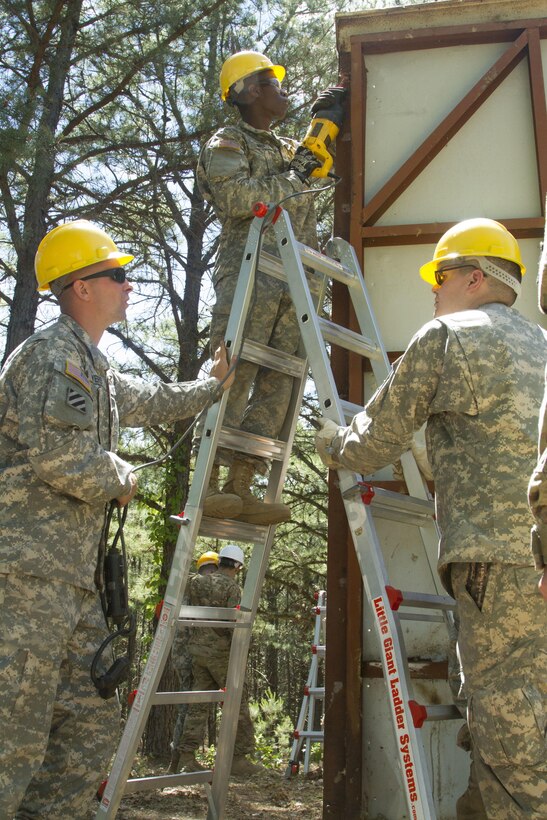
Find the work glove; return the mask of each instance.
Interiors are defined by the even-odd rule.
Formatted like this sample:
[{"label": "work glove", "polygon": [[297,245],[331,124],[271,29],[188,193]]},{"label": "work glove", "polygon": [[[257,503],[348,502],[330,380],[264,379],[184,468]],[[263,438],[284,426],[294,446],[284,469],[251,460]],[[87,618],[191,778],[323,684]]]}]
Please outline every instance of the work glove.
[{"label": "work glove", "polygon": [[349,89],[341,87],[331,87],[320,93],[312,105],[311,110],[312,116],[318,116],[333,121],[340,127],[344,119],[345,113],[345,100]]},{"label": "work glove", "polygon": [[320,168],[322,164],[312,152],[303,146],[299,146],[296,151],[295,155],[289,165],[289,170],[293,171],[299,178],[302,182],[306,182],[316,168]]},{"label": "work glove", "polygon": [[331,451],[330,446],[335,436],[340,428],[333,420],[321,417],[317,420],[320,427],[315,436],[315,443],[316,449],[321,459],[326,466],[333,469],[343,466],[333,458]]}]

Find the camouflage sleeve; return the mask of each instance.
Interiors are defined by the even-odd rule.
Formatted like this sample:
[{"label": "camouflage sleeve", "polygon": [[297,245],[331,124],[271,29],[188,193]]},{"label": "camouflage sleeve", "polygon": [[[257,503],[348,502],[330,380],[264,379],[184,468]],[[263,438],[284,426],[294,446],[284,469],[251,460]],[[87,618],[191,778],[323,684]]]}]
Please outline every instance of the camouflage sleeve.
[{"label": "camouflage sleeve", "polygon": [[161,423],[168,423],[193,416],[219,398],[219,382],[216,378],[178,383],[148,383],[111,370],[113,376],[117,403],[121,426],[133,427],[146,426]]},{"label": "camouflage sleeve", "polygon": [[88,503],[100,503],[109,501],[129,491],[131,466],[118,457],[115,453],[107,451],[99,444],[91,390],[71,375],[68,366],[71,362],[53,349],[51,345],[39,344],[32,347],[12,376],[18,424],[18,437],[21,447],[27,449],[29,462],[39,478],[56,490]]},{"label": "camouflage sleeve", "polygon": [[243,219],[251,215],[254,204],[259,201],[278,201],[288,195],[308,188],[293,171],[288,170],[270,175],[253,176],[248,159],[241,145],[234,136],[219,134],[215,135],[205,146],[200,157],[198,171],[198,181],[203,192],[213,203],[218,215],[221,220],[228,218]]},{"label": "camouflage sleeve", "polygon": [[[547,313],[547,219],[546,217],[545,229],[541,255],[540,258],[538,274],[538,304],[539,308],[544,314]],[[545,212],[547,218],[547,197],[546,200],[546,208]]]},{"label": "camouflage sleeve", "polygon": [[355,416],[349,427],[341,427],[329,446],[335,461],[364,475],[368,475],[394,462],[411,447],[413,435],[426,421],[436,402],[439,384],[443,372],[447,333],[446,327],[441,322],[432,322],[416,335],[390,375],[367,404],[364,411]]},{"label": "camouflage sleeve", "polygon": [[531,545],[537,570],[542,570],[547,564],[547,389],[541,408],[539,430],[540,434],[539,445],[539,460],[530,480],[528,490],[528,500],[531,511],[537,523],[532,531],[532,538]]}]

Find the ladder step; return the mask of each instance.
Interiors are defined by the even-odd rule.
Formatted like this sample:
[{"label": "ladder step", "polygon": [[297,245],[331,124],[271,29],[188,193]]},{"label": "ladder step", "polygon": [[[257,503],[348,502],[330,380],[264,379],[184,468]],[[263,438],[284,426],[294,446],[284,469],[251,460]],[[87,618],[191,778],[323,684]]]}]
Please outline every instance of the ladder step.
[{"label": "ladder step", "polygon": [[345,400],[341,400],[340,403],[345,420],[348,425],[357,414],[362,412],[364,408],[360,405]]},{"label": "ladder step", "polygon": [[186,703],[219,702],[223,702],[226,698],[226,690],[188,690],[190,691],[172,692],[157,692],[152,695],[151,702],[154,705],[166,705]]},{"label": "ladder step", "polygon": [[360,283],[355,272],[343,265],[338,261],[320,253],[302,243],[297,242],[297,246],[302,263],[321,274],[329,276],[334,279],[349,287],[360,286]]},{"label": "ladder step", "polygon": [[267,346],[251,340],[245,340],[242,346],[241,351],[240,358],[247,361],[276,370],[296,378],[301,378],[306,373],[307,367],[307,361],[301,358]]},{"label": "ladder step", "polygon": [[242,609],[219,607],[197,606],[184,605],[180,607],[177,623],[178,626],[182,628],[190,626],[208,626],[212,624],[224,626],[228,628],[231,626],[249,626],[251,622],[251,613]]},{"label": "ladder step", "polygon": [[306,685],[304,688],[304,695],[307,696],[314,697],[318,699],[324,698],[325,692],[325,687],[313,687]]},{"label": "ladder step", "polygon": [[452,705],[423,705],[413,700],[409,700],[408,704],[413,720],[414,726],[420,729],[425,721],[436,721],[458,719],[463,720],[462,716],[456,706]]},{"label": "ladder step", "polygon": [[296,739],[309,739],[322,742],[324,739],[324,731],[301,730],[294,730],[293,737]]},{"label": "ladder step", "polygon": [[201,520],[200,528],[199,532],[200,536],[217,538],[225,540],[247,542],[257,544],[264,544],[269,536],[270,526],[266,525],[259,525],[242,522],[232,519],[222,519],[207,517],[203,516]]},{"label": "ladder step", "polygon": [[258,456],[269,459],[280,461],[284,460],[288,450],[286,442],[262,436],[253,435],[253,434],[227,427],[223,427],[219,435],[218,446],[239,451],[249,455]]},{"label": "ladder step", "polygon": [[386,585],[386,591],[392,611],[397,611],[400,606],[421,608],[446,610],[450,611],[455,609],[455,600],[449,596],[447,596],[425,593],[402,591],[392,586]]},{"label": "ladder step", "polygon": [[326,649],[325,645],[312,645],[311,649],[312,653],[313,654],[319,656],[324,656],[326,651]]},{"label": "ladder step", "polygon": [[434,526],[434,520],[435,506],[433,501],[410,496],[374,486],[365,482],[361,482],[342,493],[345,499],[360,497],[364,504],[370,506],[375,517],[383,518],[422,527]]},{"label": "ladder step", "polygon": [[211,783],[213,776],[213,770],[205,770],[198,772],[182,772],[178,774],[153,776],[141,778],[128,779],[126,783],[125,794],[129,794],[136,793],[140,791],[161,789],[178,785],[191,785],[201,783]]},{"label": "ladder step", "polygon": [[325,340],[330,343],[369,359],[381,359],[383,355],[381,350],[375,342],[354,331],[334,323],[324,318],[318,318],[318,322],[321,328],[322,335]]}]

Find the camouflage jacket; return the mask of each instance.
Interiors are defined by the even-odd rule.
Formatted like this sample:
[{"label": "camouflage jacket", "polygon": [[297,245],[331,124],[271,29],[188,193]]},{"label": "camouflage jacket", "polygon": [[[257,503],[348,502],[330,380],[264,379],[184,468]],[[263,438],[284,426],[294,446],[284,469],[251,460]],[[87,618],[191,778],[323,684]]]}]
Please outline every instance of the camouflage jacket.
[{"label": "camouflage jacket", "polygon": [[[538,569],[547,565],[547,369],[545,375],[545,390],[540,415],[538,451],[539,449],[539,459],[530,481],[529,488],[529,504],[537,524],[540,537],[539,541],[533,538],[532,546],[536,559],[536,565]],[[538,285],[538,304],[541,311],[547,315],[547,223],[539,268]]]},{"label": "camouflage jacket", "polygon": [[[217,572],[207,575],[195,575],[192,579],[189,586],[189,603],[194,606],[222,607],[231,608],[238,606],[241,600],[241,590],[237,582],[220,568]],[[192,629],[188,646],[190,650],[196,654],[205,654],[225,652],[229,651],[232,637],[233,629],[214,628],[205,627]]]},{"label": "camouflage jacket", "polygon": [[425,421],[427,448],[435,482],[437,517],[441,532],[439,571],[445,586],[450,592],[448,566],[451,562],[483,561],[530,564],[529,529],[532,522],[527,504],[526,483],[536,459],[537,425],[542,393],[542,376],[547,355],[547,333],[514,310],[501,304],[488,304],[477,310],[455,313],[430,322],[415,335],[389,377],[347,428],[340,428],[331,445],[333,459],[366,475],[393,462],[411,446],[412,435]]},{"label": "camouflage jacket", "polygon": [[[238,274],[249,229],[253,216],[252,208],[256,202],[274,203],[288,195],[310,190],[294,172],[288,169],[299,143],[289,138],[280,137],[272,131],[258,130],[242,122],[237,125],[224,127],[217,131],[202,149],[197,166],[197,180],[204,197],[213,207],[222,228],[213,277],[214,284],[224,277]],[[283,206],[289,214],[296,238],[308,246],[317,248],[317,231],[313,193],[304,193],[285,202]],[[268,230],[263,239],[263,249],[277,255],[275,239]]]},{"label": "camouflage jacket", "polygon": [[219,385],[217,379],[179,384],[148,384],[110,370],[106,359],[79,324],[66,315],[51,326],[33,335],[10,355],[0,375],[0,572],[14,572],[55,579],[88,589],[94,589],[94,574],[107,503],[129,491],[131,466],[116,455],[119,426],[140,426],[172,421],[193,415],[214,397]]}]

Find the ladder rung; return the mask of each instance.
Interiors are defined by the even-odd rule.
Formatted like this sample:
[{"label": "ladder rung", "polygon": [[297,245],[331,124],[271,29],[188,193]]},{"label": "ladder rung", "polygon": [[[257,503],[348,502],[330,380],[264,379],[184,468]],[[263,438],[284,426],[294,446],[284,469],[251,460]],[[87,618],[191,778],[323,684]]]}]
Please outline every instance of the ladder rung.
[{"label": "ladder rung", "polygon": [[314,697],[318,699],[322,699],[325,694],[325,687],[312,687],[306,685],[304,688],[304,695],[307,696]]},{"label": "ladder rung", "polygon": [[125,794],[135,793],[140,791],[161,789],[172,786],[185,784],[190,785],[198,783],[211,783],[213,776],[213,770],[205,770],[205,771],[174,774],[170,775],[161,775],[142,778],[129,779],[126,784]]},{"label": "ladder rung", "polygon": [[343,400],[341,400],[340,403],[344,417],[346,422],[351,422],[355,416],[363,411],[364,407],[361,405]]},{"label": "ladder rung", "polygon": [[399,620],[405,620],[417,622],[419,621],[433,623],[444,623],[445,621],[444,617],[440,615],[429,614],[429,615],[424,614],[400,612],[399,615]]},{"label": "ladder rung", "polygon": [[343,348],[364,357],[371,359],[381,359],[383,354],[377,344],[372,340],[367,338],[356,332],[334,323],[324,318],[318,318],[318,322],[321,328],[322,334],[325,341]]},{"label": "ladder rung", "polygon": [[324,738],[324,731],[301,730],[295,730],[293,734],[295,739],[309,739],[322,742]]},{"label": "ladder rung", "polygon": [[360,497],[365,504],[370,506],[375,516],[392,520],[398,520],[418,526],[425,527],[433,525],[435,508],[434,502],[426,499],[422,499],[373,486],[365,481],[352,487],[343,494],[344,498]]},{"label": "ladder rung", "polygon": [[455,705],[433,705],[431,704],[425,705],[409,699],[408,704],[413,720],[414,726],[420,729],[425,721],[435,721],[457,719],[462,719],[462,715]]},{"label": "ladder rung", "polygon": [[314,654],[320,656],[324,656],[325,654],[326,649],[325,645],[312,645],[311,650],[313,655]]},{"label": "ladder rung", "polygon": [[242,522],[232,519],[222,519],[206,517],[202,517],[199,532],[200,536],[217,538],[227,540],[239,542],[250,542],[256,544],[265,543],[269,533],[270,527],[265,525],[259,525]]},{"label": "ladder rung", "polygon": [[301,378],[305,373],[307,369],[307,361],[301,358],[247,339],[242,346],[240,358],[281,372],[296,378]]},{"label": "ladder rung", "polygon": [[284,459],[287,451],[287,443],[279,440],[262,436],[253,435],[253,434],[227,427],[223,427],[219,435],[218,446],[239,451],[249,455],[257,456],[280,461]]},{"label": "ladder rung", "polygon": [[280,258],[264,251],[261,251],[259,261],[258,269],[262,272],[272,277],[283,281],[287,281],[287,277]]},{"label": "ladder rung", "polygon": [[403,591],[390,586],[386,586],[386,590],[392,611],[397,611],[400,606],[430,609],[451,610],[455,608],[455,600],[449,596],[415,592]]},{"label": "ladder rung", "polygon": [[336,260],[324,255],[305,245],[298,242],[297,244],[300,257],[303,264],[322,274],[326,275],[350,287],[359,283],[355,273]]},{"label": "ladder rung", "polygon": [[[250,621],[251,613],[242,609],[207,606],[200,606],[182,605],[179,611],[178,619],[178,625],[182,627],[188,626],[187,620],[190,619],[199,624],[202,618],[204,622],[210,619],[220,623],[227,622],[240,622],[247,625]],[[182,623],[180,619],[185,619]]]},{"label": "ladder rung", "polygon": [[219,702],[225,701],[227,696],[225,690],[191,690],[193,691],[175,692],[156,692],[151,698],[151,703],[155,705],[165,705],[186,703]]}]

